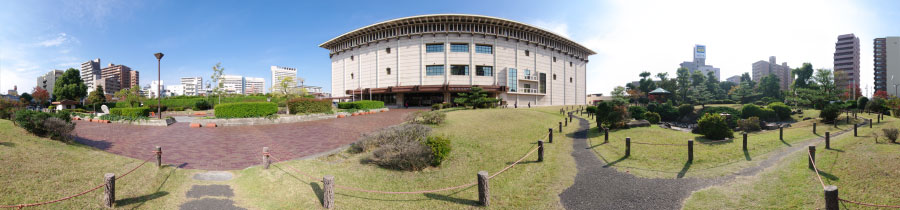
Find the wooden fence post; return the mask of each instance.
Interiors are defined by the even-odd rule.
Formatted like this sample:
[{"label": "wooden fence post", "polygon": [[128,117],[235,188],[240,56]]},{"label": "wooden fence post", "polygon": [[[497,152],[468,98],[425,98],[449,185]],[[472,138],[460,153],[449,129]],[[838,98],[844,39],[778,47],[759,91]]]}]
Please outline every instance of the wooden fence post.
[{"label": "wooden fence post", "polygon": [[559,127],[558,132],[560,132],[561,134],[562,130],[563,125],[562,124],[564,123],[560,122],[559,123]]},{"label": "wooden fence post", "polygon": [[607,143],[609,138],[609,128],[604,128],[604,143]]},{"label": "wooden fence post", "polygon": [[542,140],[538,140],[538,158],[537,162],[542,162],[544,158],[544,147],[543,142]]},{"label": "wooden fence post", "polygon": [[323,177],[324,192],[323,190],[323,204],[324,208],[329,209],[333,208],[334,206],[334,176],[332,175],[327,175]]},{"label": "wooden fence post", "polygon": [[826,208],[826,210],[838,210],[839,208],[839,202],[838,189],[837,187],[833,185],[829,185],[824,188],[824,193]]},{"label": "wooden fence post", "polygon": [[853,125],[854,129],[854,137],[858,137],[858,131],[857,133],[858,124],[854,123]]},{"label": "wooden fence post", "polygon": [[269,156],[270,156],[268,150],[270,149],[267,147],[263,147],[263,161],[264,169],[269,169],[270,165],[270,161]]},{"label": "wooden fence post", "polygon": [[626,145],[625,156],[628,157],[630,156],[630,151],[631,139],[630,137],[626,137]]},{"label": "wooden fence post", "polygon": [[815,135],[816,131],[817,123],[813,122],[813,132]]},{"label": "wooden fence post", "polygon": [[158,168],[161,168],[161,153],[162,155],[161,147],[156,145],[155,150],[156,155],[157,163]]},{"label": "wooden fence post", "polygon": [[692,140],[688,140],[688,162],[692,162],[693,160],[694,155],[693,151],[694,151],[693,147],[694,145],[694,141]]},{"label": "wooden fence post", "polygon": [[825,138],[826,148],[826,149],[830,149],[830,132],[826,132]]},{"label": "wooden fence post", "polygon": [[743,138],[743,150],[746,151],[748,150],[747,140],[748,134],[746,132],[742,132]]},{"label": "wooden fence post", "polygon": [[553,141],[553,135],[552,128],[548,128],[548,141],[549,139],[548,143],[552,143]]},{"label": "wooden fence post", "polygon": [[814,169],[815,168],[814,163],[815,157],[815,153],[816,149],[815,146],[809,146],[808,149],[808,151],[811,157],[809,158],[808,159],[808,166],[810,169]]},{"label": "wooden fence post", "polygon": [[569,121],[564,118],[565,125],[567,128],[568,124]]},{"label": "wooden fence post", "polygon": [[103,202],[104,206],[109,208],[113,207],[115,200],[115,174],[113,173],[106,173],[104,177],[106,185],[105,186],[105,190],[103,198]]},{"label": "wooden fence post", "polygon": [[872,123],[872,119],[869,119],[867,120],[870,128],[872,128],[873,127]]},{"label": "wooden fence post", "polygon": [[480,203],[484,206],[489,206],[490,202],[489,184],[488,173],[489,172],[484,171],[480,171],[477,173],[478,191],[479,203]]},{"label": "wooden fence post", "polygon": [[779,139],[782,140],[783,140],[783,125],[781,126],[779,126]]}]

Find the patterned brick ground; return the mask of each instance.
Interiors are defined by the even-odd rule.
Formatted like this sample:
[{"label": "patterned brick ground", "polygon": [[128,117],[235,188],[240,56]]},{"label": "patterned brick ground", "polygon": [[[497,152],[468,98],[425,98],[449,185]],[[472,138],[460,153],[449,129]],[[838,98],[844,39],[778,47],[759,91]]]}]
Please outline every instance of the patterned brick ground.
[{"label": "patterned brick ground", "polygon": [[269,146],[271,154],[283,160],[295,159],[332,150],[356,141],[361,134],[403,122],[404,117],[417,109],[395,109],[388,112],[336,119],[332,119],[288,124],[208,128],[189,128],[188,122],[179,122],[166,127],[138,126],[119,124],[101,124],[82,121],[76,121],[76,141],[106,151],[139,159],[145,159],[153,156],[152,149],[160,145],[163,150],[163,162],[186,168],[212,170],[226,170],[241,169],[261,163],[262,147]]}]

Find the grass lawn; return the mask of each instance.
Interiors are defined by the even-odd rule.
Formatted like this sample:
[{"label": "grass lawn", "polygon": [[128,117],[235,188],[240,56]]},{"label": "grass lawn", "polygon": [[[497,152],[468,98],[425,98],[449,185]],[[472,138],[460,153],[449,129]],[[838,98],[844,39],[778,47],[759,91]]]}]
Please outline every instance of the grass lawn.
[{"label": "grass lawn", "polygon": [[[884,137],[879,138],[880,143],[875,143],[873,131],[881,133],[881,128],[900,127],[900,121],[892,117],[886,117],[887,122],[876,125],[875,129],[860,129],[860,137],[844,135],[832,140],[832,149],[825,149],[824,143],[817,144],[816,161],[825,185],[834,185],[838,187],[839,197],[850,200],[885,205],[900,205],[900,183],[897,179],[900,175],[900,144],[887,143]],[[788,156],[775,166],[766,170],[755,176],[738,178],[734,181],[724,185],[712,187],[695,192],[686,201],[684,209],[803,209],[824,208],[823,190],[814,172],[808,168],[808,157],[805,149]],[[854,209],[869,209],[852,203],[841,202],[841,208]]]},{"label": "grass lawn", "polygon": [[[485,170],[491,175],[512,163],[536,146],[536,141],[545,138],[549,128],[557,128],[557,123],[563,119],[558,107],[543,107],[528,109],[495,109],[461,110],[447,112],[447,124],[435,127],[434,133],[451,136],[453,149],[449,158],[438,168],[431,168],[417,172],[407,172],[384,169],[370,164],[364,164],[360,161],[369,154],[352,154],[344,152],[314,159],[289,161],[273,164],[269,171],[256,166],[236,172],[235,191],[239,203],[253,203],[262,209],[314,209],[321,208],[322,185],[319,181],[310,179],[293,171],[291,167],[301,170],[316,177],[335,175],[335,184],[373,190],[390,191],[413,191],[439,189],[474,182],[478,171]],[[545,144],[545,162],[534,162],[537,158],[537,152],[518,165],[490,180],[491,208],[524,209],[561,209],[558,194],[573,183],[576,172],[575,163],[571,155],[573,141],[564,135],[574,131],[577,126],[569,125],[562,134],[555,132],[553,144]],[[435,193],[415,194],[378,194],[335,189],[335,206],[340,209],[458,209],[479,208],[477,186]],[[273,148],[272,155],[277,157],[279,149]]]},{"label": "grass lawn", "polygon": [[[742,151],[742,135],[736,131],[734,140],[712,142],[696,134],[662,128],[656,125],[647,127],[619,130],[611,130],[608,144],[604,142],[604,137],[598,130],[594,124],[590,133],[592,147],[599,158],[621,171],[631,173],[638,176],[656,178],[711,177],[718,176],[734,172],[763,160],[769,152],[806,140],[823,136],[826,131],[834,133],[839,130],[852,129],[852,124],[839,123],[838,128],[834,128],[832,124],[824,124],[815,119],[795,123],[789,128],[784,128],[784,140],[779,140],[779,130],[755,132],[748,134],[748,152]],[[688,163],[687,140],[694,139],[694,159],[692,163]],[[625,137],[632,137],[631,157],[625,157]],[[642,143],[667,144],[678,144],[682,146],[668,146],[637,144]],[[818,122],[817,130],[818,134],[812,133],[812,122]],[[861,117],[874,119],[875,115],[860,114]],[[813,114],[809,110],[804,115]]]},{"label": "grass lawn", "polygon": [[[92,188],[103,183],[105,173],[115,173],[117,177],[145,161],[116,155],[78,144],[68,144],[31,135],[8,120],[0,120],[0,165],[4,166],[0,179],[0,205],[12,205],[42,202],[70,196]],[[178,195],[183,195],[183,184],[187,178],[185,170],[177,170],[172,167],[156,168],[154,159],[125,177],[116,181],[116,207],[126,209],[142,208],[151,209],[175,209],[180,202]],[[102,209],[103,188],[69,200],[37,207],[39,209]],[[147,158],[152,157],[151,148],[147,148]]]}]

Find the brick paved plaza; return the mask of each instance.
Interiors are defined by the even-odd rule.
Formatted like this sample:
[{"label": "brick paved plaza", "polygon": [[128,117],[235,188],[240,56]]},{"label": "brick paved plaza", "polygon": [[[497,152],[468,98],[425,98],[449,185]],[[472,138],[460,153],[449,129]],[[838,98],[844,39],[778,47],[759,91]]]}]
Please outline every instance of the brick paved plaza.
[{"label": "brick paved plaza", "polygon": [[139,159],[145,159],[153,156],[152,150],[156,146],[161,146],[163,150],[163,162],[185,168],[212,170],[226,170],[241,169],[261,163],[262,147],[268,146],[272,155],[284,160],[300,158],[332,150],[356,141],[361,134],[385,127],[401,123],[406,115],[417,110],[413,109],[395,109],[388,112],[352,117],[286,124],[208,128],[190,128],[188,122],[178,122],[167,127],[139,126],[120,124],[101,124],[77,121],[76,132],[78,136],[75,141],[112,153]]}]

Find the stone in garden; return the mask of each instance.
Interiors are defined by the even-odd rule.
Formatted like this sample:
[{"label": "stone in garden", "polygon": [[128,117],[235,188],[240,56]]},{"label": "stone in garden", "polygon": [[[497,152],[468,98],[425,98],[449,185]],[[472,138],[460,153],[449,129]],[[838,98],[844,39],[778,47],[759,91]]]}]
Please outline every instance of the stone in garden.
[{"label": "stone in garden", "polygon": [[102,104],[101,109],[104,114],[108,114],[109,112],[109,107],[108,109],[107,105],[103,105]]},{"label": "stone in garden", "polygon": [[648,127],[651,125],[649,121],[645,120],[634,120],[632,121],[631,121],[626,124],[628,128],[643,127]]}]

